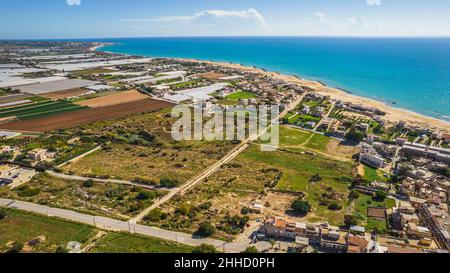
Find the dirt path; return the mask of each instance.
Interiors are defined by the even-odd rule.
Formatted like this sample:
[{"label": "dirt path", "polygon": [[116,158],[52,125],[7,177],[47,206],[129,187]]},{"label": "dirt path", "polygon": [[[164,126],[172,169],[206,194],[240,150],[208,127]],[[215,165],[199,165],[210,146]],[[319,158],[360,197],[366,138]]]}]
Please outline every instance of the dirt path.
[{"label": "dirt path", "polygon": [[90,239],[88,243],[81,251],[83,253],[87,253],[95,247],[97,243],[101,238],[107,234],[107,232],[103,231],[99,231],[94,237]]}]

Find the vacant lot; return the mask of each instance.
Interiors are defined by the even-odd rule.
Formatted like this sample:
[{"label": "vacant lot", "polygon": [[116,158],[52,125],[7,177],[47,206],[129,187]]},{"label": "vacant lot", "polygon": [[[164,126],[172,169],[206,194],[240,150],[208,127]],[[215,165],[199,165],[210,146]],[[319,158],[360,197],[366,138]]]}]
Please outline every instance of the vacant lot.
[{"label": "vacant lot", "polygon": [[131,91],[122,92],[111,95],[96,98],[78,102],[76,104],[93,108],[109,106],[126,103],[134,102],[150,98],[148,96],[141,93],[136,90],[129,90]]},{"label": "vacant lot", "polygon": [[[7,217],[0,221],[0,252],[9,250],[12,243],[17,242],[24,244],[23,252],[44,253],[51,253],[56,251],[58,247],[66,247],[69,242],[74,241],[82,243],[86,243],[95,233],[94,228],[81,224],[69,222],[53,218],[50,218],[38,215],[10,209],[3,209],[7,212]],[[35,240],[40,242],[34,244],[26,244]]]},{"label": "vacant lot", "polygon": [[221,78],[227,76],[227,75],[221,73],[213,72],[210,72],[206,73],[197,75],[198,77],[210,80],[216,80]]},{"label": "vacant lot", "polygon": [[233,93],[227,96],[226,99],[232,100],[247,99],[255,98],[257,96],[253,93],[248,92],[243,91],[239,92]]},{"label": "vacant lot", "polygon": [[78,211],[83,213],[99,215],[121,219],[127,219],[138,214],[142,210],[151,205],[154,200],[165,193],[161,191],[155,191],[145,190],[141,188],[115,184],[95,183],[91,186],[85,186],[83,182],[56,178],[46,174],[41,174],[25,185],[14,190],[4,189],[0,190],[0,195],[7,198],[25,201]]},{"label": "vacant lot", "polygon": [[22,121],[9,123],[1,126],[2,129],[7,129],[23,131],[40,131],[42,132],[71,128],[85,124],[91,123],[96,121],[112,119],[142,112],[148,112],[161,109],[172,105],[171,103],[150,99],[147,99],[139,101],[98,108],[94,108],[81,111],[77,111],[69,114],[64,114],[54,115],[49,117],[36,119],[31,121]]},{"label": "vacant lot", "polygon": [[48,116],[55,115],[60,113],[69,112],[85,109],[85,107],[73,104],[69,102],[63,101],[55,101],[57,102],[49,101],[44,101],[46,102],[41,102],[27,105],[4,109],[0,111],[0,118],[12,117],[16,117],[21,120],[36,119],[42,117]]},{"label": "vacant lot", "polygon": [[120,233],[108,233],[95,243],[95,247],[89,252],[98,253],[190,253],[195,248],[190,246],[179,244],[172,242],[150,237]]},{"label": "vacant lot", "polygon": [[42,97],[48,98],[54,100],[66,99],[67,98],[76,97],[87,93],[89,90],[82,88],[75,88],[77,89],[72,89],[64,91],[48,93],[42,95]]}]

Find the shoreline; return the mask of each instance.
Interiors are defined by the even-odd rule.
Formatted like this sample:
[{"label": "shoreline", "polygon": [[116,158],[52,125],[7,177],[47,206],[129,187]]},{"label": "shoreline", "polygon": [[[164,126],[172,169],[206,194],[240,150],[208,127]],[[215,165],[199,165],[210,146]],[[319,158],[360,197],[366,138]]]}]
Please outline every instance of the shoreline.
[{"label": "shoreline", "polygon": [[[318,80],[311,80],[305,79],[298,75],[285,75],[275,71],[268,71],[264,69],[253,66],[244,66],[246,65],[230,62],[218,62],[209,60],[205,60],[186,58],[162,57],[152,57],[155,58],[160,58],[171,59],[182,62],[194,62],[226,67],[231,68],[258,73],[296,84],[302,85],[312,89],[316,92],[322,95],[330,96],[331,99],[340,100],[349,103],[358,104],[375,108],[386,113],[386,115],[382,118],[389,122],[398,122],[403,121],[412,126],[419,125],[426,128],[430,128],[442,132],[450,132],[450,122],[436,118],[417,113],[413,111],[388,105],[384,102],[369,98],[356,95],[349,91],[328,86],[324,83]],[[91,48],[94,52],[103,47],[110,45],[109,43],[100,43]],[[117,54],[121,54],[123,53],[110,52]]]}]

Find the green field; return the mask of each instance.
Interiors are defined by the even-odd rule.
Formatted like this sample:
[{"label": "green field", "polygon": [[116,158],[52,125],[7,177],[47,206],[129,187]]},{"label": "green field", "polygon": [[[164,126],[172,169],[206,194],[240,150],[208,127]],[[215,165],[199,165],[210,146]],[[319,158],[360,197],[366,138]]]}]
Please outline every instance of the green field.
[{"label": "green field", "polygon": [[90,251],[96,253],[190,253],[195,248],[190,246],[179,244],[172,242],[150,237],[120,233],[108,233],[97,242],[95,247]]},{"label": "green field", "polygon": [[74,223],[29,213],[16,210],[7,209],[1,209],[7,212],[7,217],[0,221],[0,253],[9,249],[8,244],[12,242],[19,242],[24,244],[41,236],[45,239],[40,243],[32,247],[31,252],[55,252],[58,247],[63,246],[65,247],[69,242],[74,241],[85,243],[95,234],[95,229],[83,224]]},{"label": "green field", "polygon": [[37,118],[45,116],[52,115],[60,113],[84,109],[87,107],[76,105],[66,101],[45,101],[28,105],[11,108],[0,110],[0,118],[15,116],[18,118],[23,120]]},{"label": "green field", "polygon": [[280,145],[285,146],[295,146],[305,144],[307,140],[311,137],[312,133],[311,132],[285,126],[281,126],[280,129]]},{"label": "green field", "polygon": [[368,231],[372,231],[375,227],[379,230],[386,230],[386,221],[382,221],[374,219],[368,218],[367,211],[368,207],[384,207],[388,209],[394,208],[396,204],[395,199],[387,198],[383,201],[377,200],[371,196],[363,194],[360,194],[360,197],[354,201],[354,214]]},{"label": "green field", "polygon": [[364,175],[363,179],[373,182],[372,181],[386,182],[388,179],[385,177],[384,177],[382,172],[374,168],[364,165]]},{"label": "green field", "polygon": [[330,138],[326,136],[319,134],[314,134],[314,135],[305,146],[305,147],[323,152],[325,152],[327,149],[327,145],[329,144],[330,140]]},{"label": "green field", "polygon": [[256,96],[255,94],[250,92],[241,91],[239,92],[233,93],[227,96],[226,99],[232,100],[247,99],[255,98]]}]

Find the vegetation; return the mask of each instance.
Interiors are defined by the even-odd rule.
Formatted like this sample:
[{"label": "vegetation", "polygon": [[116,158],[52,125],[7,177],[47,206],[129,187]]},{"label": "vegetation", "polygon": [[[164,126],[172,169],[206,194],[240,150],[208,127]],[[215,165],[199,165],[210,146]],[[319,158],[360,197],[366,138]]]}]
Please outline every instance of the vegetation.
[{"label": "vegetation", "polygon": [[246,248],[242,253],[251,254],[261,253],[260,252],[255,246],[250,246]]},{"label": "vegetation", "polygon": [[291,208],[296,214],[301,215],[307,215],[311,210],[311,206],[308,202],[303,200],[299,198],[292,203]]},{"label": "vegetation", "polygon": [[29,105],[15,107],[13,108],[4,109],[0,111],[0,118],[15,116],[22,120],[35,118],[47,116],[61,113],[66,112],[79,110],[87,108],[82,106],[76,105],[66,101],[59,101],[55,102],[51,101],[43,101],[45,102],[40,102]]},{"label": "vegetation", "polygon": [[214,246],[206,244],[203,244],[198,247],[194,248],[194,251],[193,249],[192,253],[201,254],[207,254],[218,253],[218,252]]},{"label": "vegetation", "polygon": [[231,100],[248,99],[255,98],[256,96],[255,94],[250,92],[240,91],[241,92],[236,92],[231,94],[226,97],[226,99]]},{"label": "vegetation", "polygon": [[196,236],[205,237],[211,237],[216,231],[215,227],[211,224],[211,222],[206,221],[199,225],[199,227],[195,234]]}]

